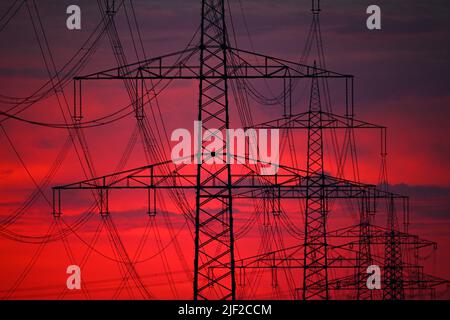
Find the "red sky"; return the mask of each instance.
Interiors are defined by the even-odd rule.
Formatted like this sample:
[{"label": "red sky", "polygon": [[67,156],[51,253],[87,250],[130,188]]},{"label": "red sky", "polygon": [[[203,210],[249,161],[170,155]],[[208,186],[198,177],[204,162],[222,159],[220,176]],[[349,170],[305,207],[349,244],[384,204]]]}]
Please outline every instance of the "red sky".
[{"label": "red sky", "polygon": [[[323,38],[328,69],[338,72],[355,75],[356,118],[388,127],[389,179],[393,191],[411,196],[411,232],[439,244],[437,252],[423,263],[428,267],[427,272],[438,276],[450,278],[450,152],[448,135],[449,103],[448,81],[445,76],[450,68],[448,58],[450,51],[448,18],[450,6],[442,1],[378,1],[382,11],[382,31],[368,31],[365,26],[365,11],[370,1],[324,1],[321,16]],[[0,116],[1,124],[22,159],[21,163],[4,133],[0,131],[0,217],[6,218],[16,211],[36,188],[26,169],[37,183],[42,181],[67,138],[67,130],[34,126]],[[241,48],[296,61],[300,58],[311,19],[308,1],[243,1],[229,1],[238,44]],[[193,242],[185,222],[170,199],[166,198],[160,221],[150,226],[151,233],[136,268],[156,298],[191,297],[191,278],[193,255]],[[11,107],[6,97],[27,97],[49,79],[27,9],[25,5],[0,33],[0,110],[5,112]],[[155,56],[179,50],[187,44],[200,23],[200,0],[171,0],[167,1],[133,1],[147,57]],[[65,268],[74,260],[80,262],[100,221],[99,215],[95,215],[67,240],[75,258],[68,258],[63,241],[52,242],[46,245],[30,272],[11,298],[56,298],[65,287]],[[65,8],[74,1],[47,1],[39,1],[38,8],[57,69],[61,68],[77,51],[99,22],[101,13],[94,1],[77,1],[82,10],[82,31],[68,31],[65,26]],[[135,126],[133,117],[129,116],[111,125],[84,130],[90,149],[97,176],[114,172]],[[83,279],[89,287],[92,297],[111,298],[121,276],[104,229],[83,271]],[[145,194],[117,193],[111,201],[112,215],[127,249],[132,257],[148,222],[145,212]],[[179,127],[192,128],[196,113],[198,83],[187,81],[172,83],[158,99],[167,132]],[[86,120],[98,118],[116,111],[129,103],[121,82],[91,82],[86,86],[83,97]],[[39,246],[6,239],[3,232],[0,241],[0,296],[4,296],[26,268]],[[37,199],[9,230],[19,234],[36,237],[44,234],[52,221],[51,209],[40,194]],[[359,169],[362,182],[376,184],[380,166],[378,138],[375,134],[365,133],[357,136]],[[51,186],[78,181],[85,178],[72,146],[51,183],[42,191],[51,200]],[[25,119],[61,124],[63,119],[55,96],[35,104],[19,115]],[[85,74],[117,66],[106,35],[100,42],[97,50],[81,73]],[[74,193],[72,198],[65,198],[68,208],[66,218],[68,225],[89,208],[89,194]],[[118,14],[117,25],[128,62],[137,60],[125,15],[122,9]],[[251,100],[251,107],[256,122],[269,120],[282,115],[280,106],[261,106]],[[257,252],[259,241],[256,228],[239,240],[239,258]],[[139,141],[124,168],[133,168],[147,164]],[[305,167],[305,134],[296,134],[296,156],[301,166]],[[300,85],[294,112],[304,112],[307,104]],[[239,208],[238,229],[243,226],[250,213],[245,203]],[[333,226],[356,222],[356,213],[345,213]],[[137,289],[121,290],[120,298],[139,297]],[[331,151],[326,157],[326,169],[331,173],[336,169]],[[332,106],[337,113],[342,113],[342,97],[337,94]],[[270,297],[271,289],[262,285],[258,297]],[[64,91],[72,106],[72,86],[70,82]],[[6,11],[13,1],[3,1],[0,5],[0,14]],[[298,223],[294,205],[286,204],[287,210]],[[232,116],[234,127],[241,127],[237,116]],[[83,298],[81,292],[66,297]],[[176,283],[176,289],[167,285],[171,281]],[[348,168],[346,178],[354,178]],[[185,259],[177,258],[181,250]],[[280,84],[274,83],[275,92]]]}]

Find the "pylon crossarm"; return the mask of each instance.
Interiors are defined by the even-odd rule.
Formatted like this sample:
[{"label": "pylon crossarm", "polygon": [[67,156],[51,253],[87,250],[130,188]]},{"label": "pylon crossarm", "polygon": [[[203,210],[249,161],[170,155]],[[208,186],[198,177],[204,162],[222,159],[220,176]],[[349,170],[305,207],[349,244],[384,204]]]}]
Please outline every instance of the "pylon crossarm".
[{"label": "pylon crossarm", "polygon": [[[327,237],[330,239],[336,238],[337,239],[355,239],[354,241],[346,242],[343,246],[357,246],[359,240],[358,239],[361,226],[360,224],[351,226],[327,232]],[[410,245],[416,248],[420,248],[431,247],[435,248],[436,242],[431,241],[420,238],[416,235],[398,231],[397,230],[395,236],[398,242],[403,245]],[[386,244],[389,240],[388,234],[390,233],[390,230],[378,225],[370,225],[370,240],[371,244]]]},{"label": "pylon crossarm", "polygon": [[424,285],[428,288],[433,288],[444,285],[450,286],[450,281],[446,279],[441,278],[431,275],[423,273],[421,275],[421,279],[414,278],[408,281],[408,279],[403,280],[405,285],[405,287],[410,288],[412,287],[417,288],[418,285],[422,289]]},{"label": "pylon crossarm", "polygon": [[[366,184],[324,175],[323,186],[324,196],[328,198],[341,199],[346,199],[350,198],[357,199],[365,199],[374,211],[375,199],[407,199],[407,197],[378,189],[375,185]],[[278,189],[278,196],[284,199],[307,198],[308,180],[314,178],[303,176],[300,180],[300,184],[291,185],[287,184],[276,186]],[[232,195],[237,198],[266,198],[267,194],[265,189],[262,187],[246,190],[240,190]]]},{"label": "pylon crossarm", "polygon": [[[450,282],[447,280],[425,274],[421,274],[421,279],[417,279],[417,277],[411,276],[410,277],[404,276],[402,282],[405,288],[412,289],[420,289],[422,290],[426,288],[429,289],[444,285],[449,285]],[[353,290],[358,283],[357,278],[353,275],[348,275],[350,276],[345,276],[335,279],[329,281],[329,285],[331,290]]]},{"label": "pylon crossarm", "polygon": [[[386,127],[355,119],[352,117],[342,116],[326,112],[320,111],[322,116],[321,121],[322,121],[320,126],[314,126],[314,128],[323,129],[385,129]],[[250,128],[257,129],[306,129],[311,128],[311,124],[309,122],[309,112],[306,112],[288,117],[283,117],[278,119],[265,122],[253,126]]]},{"label": "pylon crossarm", "polygon": [[[86,75],[78,76],[73,79],[78,80],[102,80],[145,79],[201,79],[199,78],[220,79],[224,77],[220,72],[211,72],[206,75],[201,73],[197,55],[200,48],[191,48],[186,50],[176,52],[160,56],[118,67],[108,69]],[[353,75],[346,75],[312,66],[298,63],[261,54],[233,48],[228,48],[228,52],[230,56],[230,63],[227,68],[227,78],[232,79],[265,79],[269,78],[278,79],[287,79],[310,78],[314,77],[323,78],[353,78]],[[253,64],[248,61],[256,59],[262,60],[261,63]]]},{"label": "pylon crossarm", "polygon": [[[189,165],[179,165],[175,170],[167,171],[170,161],[162,163],[146,166],[61,186],[54,187],[54,189],[97,189],[101,188],[116,189],[194,189],[196,185],[196,175],[191,169],[189,172]],[[281,198],[306,198],[309,178],[304,176],[304,171],[286,166],[280,166],[278,172],[272,175],[262,175],[248,166],[241,166],[241,172],[232,174],[233,197],[240,198],[267,198],[267,191],[271,191]],[[330,198],[352,198],[375,199],[398,198],[404,199],[404,196],[377,189],[374,185],[369,185],[324,175],[324,191],[326,196]],[[214,179],[220,179],[219,175],[211,180],[205,187],[214,189],[216,185],[221,185]]]},{"label": "pylon crossarm", "polygon": [[185,175],[177,174],[184,166],[180,166],[174,170],[169,169],[174,164],[170,161],[166,161],[157,164],[149,165],[128,170],[118,172],[73,183],[54,187],[54,189],[87,189],[110,188],[119,187],[123,188],[128,187],[137,187],[141,186],[146,187],[153,186],[157,186],[165,183],[168,178],[174,179],[182,178],[186,180],[195,175],[194,174],[190,175],[184,174]]},{"label": "pylon crossarm", "polygon": [[[164,170],[172,163],[169,161],[158,164],[141,167],[133,169],[61,186],[53,187],[56,189],[90,189],[107,188],[116,189],[139,188],[194,188],[196,175],[191,169],[189,172],[189,165],[180,165],[174,170],[168,172]],[[263,175],[257,172],[256,170],[244,165],[239,172],[231,174],[233,188],[240,189],[250,188],[254,191],[264,192],[266,188],[276,187],[285,192],[293,192],[302,193],[307,186],[307,179],[309,178],[304,176],[304,171],[286,166],[280,166],[276,174],[268,175]],[[343,193],[342,196],[346,193],[358,193],[362,196],[369,190],[376,190],[374,186],[357,183],[351,181],[325,176],[326,185],[330,193]],[[209,180],[205,187],[214,188],[214,185],[221,181]],[[392,194],[386,192],[387,195],[392,196]],[[219,175],[216,179],[220,179]]]},{"label": "pylon crossarm", "polygon": [[192,48],[175,52],[122,66],[108,69],[86,75],[78,76],[73,79],[78,80],[97,80],[120,79],[169,79],[173,78],[183,79],[195,77],[198,77],[200,67],[198,64],[197,60],[191,59],[197,62],[188,63],[192,57],[198,52],[198,48]]},{"label": "pylon crossarm", "polygon": [[[243,258],[235,261],[235,268],[250,269],[291,268],[296,269],[304,268],[303,253],[303,244],[279,249],[253,256]],[[351,269],[355,268],[355,262],[356,258],[348,257],[344,257],[339,254],[335,254],[335,257],[329,257],[329,268],[338,269]],[[329,244],[330,251],[336,251],[342,247]],[[227,266],[213,265],[212,268],[224,268]],[[354,254],[356,251],[352,251]]]},{"label": "pylon crossarm", "polygon": [[243,258],[236,261],[236,268],[258,267],[262,267],[267,266],[265,267],[274,266],[272,262],[280,260],[280,257],[294,259],[295,255],[300,254],[303,248],[303,244],[299,244],[301,245],[297,245],[279,249],[248,257]]},{"label": "pylon crossarm", "polygon": [[[411,245],[416,249],[420,249],[430,247],[436,250],[437,246],[437,242],[432,241],[421,238],[417,235],[404,232],[396,230],[394,235],[396,240],[399,244],[404,245]],[[388,240],[387,235],[393,232],[385,227],[379,226],[374,226],[371,231],[371,235],[376,243],[377,242],[385,244]]]},{"label": "pylon crossarm", "polygon": [[[227,48],[230,55],[229,78],[236,78],[310,78],[314,77],[321,78],[353,78],[353,76],[340,73],[313,66],[294,62],[240,49],[234,48]],[[251,62],[252,61],[258,61],[256,64]]]},{"label": "pylon crossarm", "polygon": [[[53,187],[56,189],[95,189],[104,188],[117,189],[150,188],[160,189],[169,188],[195,188],[197,176],[193,170],[194,165],[175,165],[170,161],[150,165],[106,175],[65,185]],[[282,186],[291,186],[300,185],[303,178],[301,170],[285,167],[281,167],[276,174],[270,175],[264,175],[260,174],[249,166],[242,165],[239,173],[232,173],[231,178],[232,184],[234,188],[252,188],[263,189],[267,187]],[[210,180],[205,187],[214,188],[219,183],[220,175]],[[169,171],[170,166],[176,167]]]}]

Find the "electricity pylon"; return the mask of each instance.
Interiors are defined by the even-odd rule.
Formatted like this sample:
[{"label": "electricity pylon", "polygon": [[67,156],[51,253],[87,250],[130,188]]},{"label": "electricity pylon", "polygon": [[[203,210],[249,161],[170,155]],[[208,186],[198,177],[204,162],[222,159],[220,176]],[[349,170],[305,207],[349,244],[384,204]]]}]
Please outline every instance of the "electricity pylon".
[{"label": "electricity pylon", "polygon": [[328,286],[328,264],[326,228],[326,217],[327,199],[323,193],[324,180],[322,128],[322,111],[318,78],[313,78],[311,89],[309,110],[308,127],[307,164],[308,186],[305,215],[304,269],[303,286],[303,299],[306,300],[317,297],[323,299],[328,299],[329,295]]},{"label": "electricity pylon", "polygon": [[[181,193],[188,190],[195,191],[195,215],[190,220],[195,224],[195,251],[193,289],[194,299],[237,299],[236,292],[233,217],[234,202],[244,199],[306,199],[308,205],[305,229],[304,259],[295,266],[304,270],[303,297],[307,299],[329,299],[329,287],[336,285],[327,278],[327,270],[334,266],[327,256],[326,221],[326,200],[331,199],[356,199],[362,202],[369,208],[374,208],[376,201],[386,199],[403,199],[403,197],[381,190],[376,187],[326,175],[323,170],[322,129],[377,128],[381,127],[353,119],[353,76],[330,71],[320,67],[297,63],[231,47],[228,38],[224,0],[202,0],[200,38],[196,46],[177,52],[75,78],[75,103],[74,117],[80,118],[82,111],[82,83],[95,80],[118,80],[134,83],[134,109],[139,120],[146,116],[143,110],[150,99],[149,92],[155,93],[162,80],[195,80],[199,82],[198,120],[202,122],[202,129],[207,135],[199,142],[192,158],[197,161],[195,174],[189,169],[190,165],[175,165],[170,161],[158,163],[53,188],[53,212],[56,217],[62,214],[62,192],[75,189],[96,190],[95,199],[101,215],[110,215],[109,191],[123,189],[139,189],[148,191],[148,212],[155,213],[157,209],[157,192],[176,190]],[[240,165],[239,171],[233,171],[229,164],[220,162],[217,158],[236,157],[225,146],[224,140],[221,148],[214,150],[203,142],[213,137],[223,137],[225,130],[230,128],[229,87],[230,81],[261,79],[282,79],[286,88],[292,80],[306,78],[312,81],[310,111],[264,124],[256,127],[272,129],[288,127],[309,129],[308,167],[306,171],[281,165],[277,173],[270,175],[263,175],[254,168],[244,164]],[[346,112],[345,117],[321,111],[318,80],[324,78],[345,80]]]},{"label": "electricity pylon", "polygon": [[[146,80],[155,80],[194,79],[199,81],[199,105],[198,120],[202,121],[203,130],[210,136],[217,136],[218,131],[222,132],[230,127],[229,122],[228,81],[239,79],[285,79],[319,77],[342,78],[347,80],[350,76],[230,47],[227,33],[224,0],[203,0],[200,40],[199,46],[179,52],[75,78],[75,95],[81,97],[82,83],[88,80],[109,80],[114,79],[135,81],[135,110],[137,114],[143,115]],[[230,165],[225,163],[210,165],[204,162],[226,153],[225,144],[223,149],[211,151],[202,142],[194,157],[198,157],[200,161],[197,167],[196,182],[188,186],[196,190],[195,232],[194,299],[234,299],[236,296],[234,268],[232,189],[237,189],[235,181],[233,185]],[[101,183],[93,185],[100,190],[98,203],[101,208],[107,208],[108,190],[114,186]],[[55,214],[60,214],[60,191],[75,186],[55,187]],[[258,186],[253,182],[246,188],[254,192],[268,187],[262,184]],[[75,114],[79,117],[81,113],[81,99],[77,99]],[[248,62],[251,58],[257,58],[265,62],[262,64],[252,64]],[[287,176],[293,177],[294,181],[300,177],[300,172],[292,171]],[[83,189],[90,188],[86,181],[76,184]],[[147,183],[148,188],[151,193],[160,187]],[[249,169],[242,177],[255,176],[254,172]],[[281,181],[279,177],[261,178],[257,179]],[[185,55],[182,60],[174,60],[181,55]],[[94,183],[103,179],[99,178],[90,180]],[[166,162],[159,167],[171,166]],[[215,265],[214,272],[211,272],[211,265]],[[172,175],[178,176],[175,170]],[[174,184],[170,188],[178,188]]]}]

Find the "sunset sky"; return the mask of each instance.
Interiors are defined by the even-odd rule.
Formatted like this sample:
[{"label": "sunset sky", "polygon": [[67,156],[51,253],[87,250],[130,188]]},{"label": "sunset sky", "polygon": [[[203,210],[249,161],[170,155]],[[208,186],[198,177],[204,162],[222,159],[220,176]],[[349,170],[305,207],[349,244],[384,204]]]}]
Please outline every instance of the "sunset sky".
[{"label": "sunset sky", "polygon": [[[449,138],[450,96],[447,73],[450,69],[450,5],[444,0],[418,1],[323,0],[320,17],[323,42],[328,70],[355,75],[355,114],[358,119],[388,127],[388,172],[391,191],[411,196],[411,232],[439,244],[437,251],[423,262],[427,273],[450,279],[450,142]],[[14,224],[3,229],[3,221],[21,207],[45,177],[68,137],[68,130],[34,125],[0,115],[0,217],[0,298],[56,298],[64,291],[67,265],[81,261],[100,222],[98,214],[65,241],[51,242],[44,247],[32,269],[10,297],[8,292],[32,260],[40,245],[6,239],[9,231],[34,238],[44,235],[52,222],[51,208],[41,193]],[[10,21],[0,18],[0,111],[7,112],[19,100],[31,95],[50,79],[44,61],[53,63],[58,71],[76,53],[100,22],[101,15],[95,0],[45,0],[25,3]],[[151,222],[145,214],[145,194],[126,191],[111,199],[112,217],[132,258],[142,235],[149,230],[153,230],[138,261],[137,270],[157,298],[191,297],[193,249],[191,231],[168,196],[164,208],[164,223]],[[294,61],[300,60],[311,19],[310,0],[229,0],[237,44],[240,48]],[[200,24],[200,0],[134,0],[133,4],[147,58],[178,51],[188,44]],[[112,124],[82,130],[88,142],[96,177],[115,171],[135,128],[133,114]],[[167,133],[177,128],[192,129],[198,106],[198,83],[193,81],[174,81],[157,99]],[[83,272],[83,278],[90,287],[92,297],[112,298],[121,273],[114,261],[107,234],[102,232]],[[83,95],[85,121],[112,114],[130,103],[121,81],[86,83]],[[366,132],[356,137],[361,183],[378,184],[380,162],[378,135]],[[42,193],[51,201],[51,187],[86,179],[74,148],[69,144],[63,163]],[[53,95],[16,114],[22,119],[61,124],[64,120],[57,98]],[[87,74],[117,66],[106,33],[80,74]],[[144,59],[141,49],[136,56],[126,17],[132,15],[130,1],[125,0],[127,11],[119,10],[116,23],[128,63]],[[88,211],[90,195],[74,192],[73,197],[67,196],[67,224],[74,223],[79,215]],[[282,116],[280,106],[262,106],[250,100],[255,122],[267,121]],[[382,14],[382,30],[371,31],[366,28],[366,9],[371,3],[380,6]],[[72,4],[80,5],[82,30],[66,29],[66,8]],[[122,170],[148,165],[140,139]],[[36,14],[37,8],[53,59],[43,58],[36,34],[41,27]],[[306,112],[305,83],[299,87],[294,113]],[[304,170],[306,159],[303,133],[298,135],[296,157]],[[333,91],[335,113],[343,114],[342,95],[338,94],[341,83]],[[73,107],[73,84],[69,81],[64,91],[68,106]],[[248,212],[244,203],[237,211],[244,215],[235,219],[244,226]],[[330,153],[325,155],[326,170],[332,174],[334,159]],[[257,250],[247,244],[238,250],[241,258]],[[344,216],[335,226],[355,222],[355,213]],[[122,289],[119,298],[139,296],[134,289]],[[0,2],[1,18],[14,1]],[[257,241],[257,231],[247,233],[248,239]],[[83,292],[65,296],[84,299]],[[68,258],[68,243],[75,258]],[[272,92],[260,84],[267,97]],[[288,211],[295,211],[295,205],[288,204]],[[313,64],[314,52],[306,63]],[[273,91],[279,92],[279,84],[275,83]],[[185,258],[175,258],[182,251]],[[262,289],[260,297],[270,292]],[[241,127],[239,120],[231,125]],[[353,179],[349,169],[346,178]],[[138,34],[132,23],[133,35]],[[169,286],[170,280],[178,287]]]}]

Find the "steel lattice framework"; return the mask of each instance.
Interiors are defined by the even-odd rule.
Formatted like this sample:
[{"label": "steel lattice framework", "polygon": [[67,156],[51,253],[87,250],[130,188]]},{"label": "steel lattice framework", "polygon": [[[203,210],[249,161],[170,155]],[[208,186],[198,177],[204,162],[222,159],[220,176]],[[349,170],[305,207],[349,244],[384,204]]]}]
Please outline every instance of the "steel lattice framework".
[{"label": "steel lattice framework", "polygon": [[314,298],[328,299],[328,263],[326,229],[326,217],[327,199],[324,195],[324,175],[322,129],[321,103],[318,79],[313,77],[311,89],[309,110],[308,129],[307,173],[309,178],[307,181],[307,193],[305,219],[304,265],[303,294],[303,299],[308,300]]},{"label": "steel lattice framework", "polygon": [[[202,142],[217,138],[226,130],[230,128],[227,71],[228,67],[227,54],[228,45],[223,1],[202,1],[202,16],[200,52],[200,68],[199,111],[198,119],[202,124],[202,128],[206,133],[206,138],[197,144],[201,147],[195,156],[200,157],[197,171],[196,194],[195,237],[194,296],[198,299],[207,299],[214,296],[213,289],[214,285],[219,286],[219,295],[215,298],[222,299],[235,299],[234,250],[231,180],[231,169],[228,163],[209,165],[204,163],[211,158],[224,153],[226,144],[222,140],[222,148],[218,150],[211,150]],[[210,274],[210,267],[213,263],[223,266],[229,266],[229,268],[219,268],[214,274]],[[209,78],[214,74],[218,74],[219,78]]]},{"label": "steel lattice framework", "polygon": [[[403,264],[399,245],[429,246],[434,244],[397,231],[394,222],[390,231],[372,225],[371,216],[376,210],[378,202],[390,200],[392,212],[395,201],[406,202],[408,198],[369,185],[325,175],[323,160],[323,131],[327,129],[378,129],[385,136],[385,128],[355,119],[353,115],[353,76],[327,70],[318,66],[297,63],[231,47],[227,33],[224,0],[202,0],[202,16],[199,42],[196,47],[75,78],[75,96],[74,117],[80,119],[82,112],[82,83],[95,80],[121,80],[133,84],[134,104],[137,119],[142,119],[146,92],[145,80],[152,80],[152,91],[164,80],[197,80],[199,84],[198,120],[202,122],[202,128],[207,138],[197,142],[197,149],[193,156],[198,162],[195,172],[186,165],[175,166],[170,162],[163,162],[53,188],[53,212],[55,216],[62,215],[62,191],[79,189],[96,191],[96,199],[100,212],[109,215],[109,191],[117,189],[141,189],[149,191],[149,213],[156,213],[156,193],[164,190],[195,191],[195,251],[193,291],[195,299],[236,299],[236,270],[243,268],[286,268],[303,270],[303,299],[330,299],[329,290],[354,289],[357,299],[372,299],[372,294],[365,285],[367,278],[366,268],[380,258],[372,255],[371,248],[373,244],[386,245],[386,263],[377,261],[393,274],[385,282],[384,299],[404,298],[399,287],[418,287],[416,279],[403,279],[401,269],[416,267]],[[307,170],[280,165],[279,171],[272,175],[261,175],[256,168],[244,164],[234,172],[229,164],[212,161],[219,156],[235,157],[224,146],[216,151],[203,142],[223,136],[224,131],[230,128],[229,81],[240,79],[283,79],[286,86],[294,79],[309,79],[311,83],[310,105],[307,112],[263,123],[253,128],[278,129],[307,129],[308,135]],[[234,199],[260,199],[278,202],[284,199],[306,199],[306,214],[304,244],[236,261],[234,255],[233,204]],[[360,224],[339,230],[327,231],[327,202],[331,199],[356,199],[360,205]],[[324,79],[341,79],[345,82],[346,112],[344,116],[322,111],[319,81]],[[332,268],[354,268],[354,276],[330,280],[327,273]],[[344,249],[354,254],[354,258],[334,259],[329,257],[328,250]],[[352,239],[338,247],[329,244],[329,238]],[[442,283],[440,279],[424,279],[428,289]],[[320,10],[317,2],[313,0],[313,12],[316,16]],[[264,61],[255,64],[249,61]]]}]

